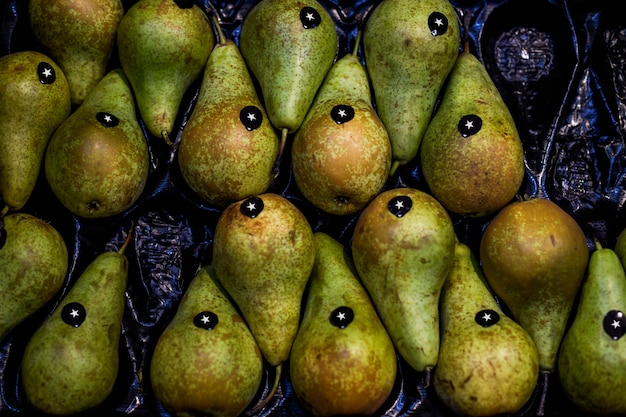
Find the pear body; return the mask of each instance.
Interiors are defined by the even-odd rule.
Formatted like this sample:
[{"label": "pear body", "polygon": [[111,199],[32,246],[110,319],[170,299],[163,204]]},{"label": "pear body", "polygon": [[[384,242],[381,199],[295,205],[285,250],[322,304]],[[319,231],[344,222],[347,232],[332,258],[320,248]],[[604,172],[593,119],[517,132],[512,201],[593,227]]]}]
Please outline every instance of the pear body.
[{"label": "pear body", "polygon": [[123,314],[125,306],[125,295],[128,271],[128,259],[120,252],[104,252],[95,258],[84,270],[52,313],[35,332],[27,344],[22,361],[21,375],[25,394],[30,405],[44,413],[55,414],[72,414],[93,408],[101,404],[112,391],[118,374],[119,358],[119,342]]},{"label": "pear body", "polygon": [[35,51],[22,51],[0,57],[0,128],[2,132],[0,139],[0,197],[11,210],[20,210],[27,202],[35,187],[41,168],[46,147],[55,129],[69,116],[71,109],[69,85],[61,68],[50,57]]},{"label": "pear body", "polygon": [[534,341],[522,327],[502,312],[486,283],[476,259],[467,245],[457,242],[454,265],[444,284],[441,296],[441,314],[442,334],[439,361],[435,369],[432,382],[438,397],[458,415],[475,416],[487,416],[516,413],[529,401],[536,387],[539,373],[539,360]]},{"label": "pear body", "polygon": [[18,324],[45,305],[49,301],[60,291],[64,282],[68,267],[68,251],[62,235],[49,223],[35,216],[25,213],[11,213],[3,217],[4,230],[0,230],[0,242],[3,234],[5,238],[0,245],[0,340]]},{"label": "pear body", "polygon": [[168,138],[173,129],[183,97],[194,81],[200,77],[215,43],[215,39],[211,25],[204,11],[192,3],[191,7],[180,7],[175,0],[139,0],[127,11],[119,25],[117,35],[117,44],[120,63],[131,84],[140,114],[149,132],[155,136]]},{"label": "pear body", "polygon": [[215,229],[212,264],[219,282],[237,305],[253,334],[262,353],[270,365],[277,366],[289,358],[289,353],[299,326],[302,298],[315,258],[315,250],[312,230],[307,220],[297,207],[284,197],[270,192],[230,204],[220,216]]},{"label": "pear body", "polygon": [[195,412],[208,414],[217,417],[234,417],[240,415],[251,402],[260,385],[263,373],[263,361],[261,353],[247,325],[212,277],[209,266],[201,269],[190,283],[174,317],[160,336],[154,350],[150,366],[151,384],[157,399],[174,415]]},{"label": "pear body", "polygon": [[543,371],[551,371],[554,367],[559,346],[563,337],[570,313],[585,273],[589,257],[589,252],[584,234],[580,227],[570,215],[553,202],[544,198],[533,198],[511,203],[500,210],[484,231],[480,243],[480,257],[484,273],[492,289],[510,310],[515,320],[525,328],[534,340],[539,354],[540,366]]},{"label": "pear body", "polygon": [[439,200],[448,211],[459,214],[480,217],[494,213],[513,200],[521,185],[525,172],[523,147],[513,117],[482,63],[468,51],[464,51],[458,58],[449,76],[439,107],[428,126],[421,144],[420,158],[424,177],[432,195]]},{"label": "pear body", "polygon": [[115,45],[118,26],[124,14],[124,7],[121,0],[34,0],[29,2],[30,27],[34,38],[43,46],[46,53],[52,57],[62,69],[69,84],[72,105],[76,106],[80,105],[105,74]]},{"label": "pear body", "polygon": [[622,266],[626,268],[626,228],[624,228],[618,235],[616,239],[614,247],[614,251],[620,260],[622,264]]},{"label": "pear body", "polygon": [[180,138],[178,160],[183,178],[193,191],[211,204],[224,206],[251,196],[265,193],[273,178],[272,168],[278,154],[279,139],[265,112],[245,63],[235,43],[230,41],[216,45],[207,62],[198,99],[192,114],[184,128]]},{"label": "pear body", "polygon": [[453,264],[456,237],[451,219],[441,204],[426,192],[409,188],[397,188],[382,192],[370,202],[360,214],[353,233],[352,250],[355,267],[400,355],[418,372],[427,371],[436,366],[440,341],[438,304],[442,286]]},{"label": "pear body", "polygon": [[338,49],[338,36],[334,21],[321,4],[315,0],[304,0],[296,2],[287,0],[262,0],[255,5],[244,18],[239,37],[241,52],[250,69],[260,86],[268,116],[273,125],[280,130],[286,129],[290,133],[295,132],[302,123],[320,85],[335,59]]},{"label": "pear body", "polygon": [[319,208],[331,214],[346,215],[353,214],[360,210],[376,195],[381,191],[388,177],[391,164],[391,147],[388,134],[371,103],[371,93],[367,73],[356,55],[350,53],[334,63],[329,71],[304,121],[294,138],[292,149],[292,167],[297,186],[306,198]]},{"label": "pear body", "polygon": [[397,361],[393,344],[366,292],[360,283],[350,259],[342,244],[327,234],[318,231],[314,236],[316,247],[316,259],[310,279],[303,318],[290,355],[290,375],[294,390],[300,402],[312,415],[321,416],[350,415],[370,415],[375,413],[389,396],[394,386],[397,369]]},{"label": "pear body", "polygon": [[102,218],[118,214],[132,206],[139,197],[146,183],[149,169],[149,156],[147,143],[136,117],[135,104],[130,86],[121,68],[108,73],[92,91],[83,104],[70,115],[59,127],[53,135],[46,151],[44,163],[46,178],[52,190],[62,204],[76,215],[87,218]]},{"label": "pear body", "polygon": [[626,340],[623,336],[626,330],[626,276],[619,258],[612,249],[599,247],[590,256],[587,274],[582,285],[578,307],[573,321],[564,337],[559,351],[557,368],[560,382],[567,396],[580,408],[595,415],[626,415],[626,404],[620,392],[622,387],[626,384]]},{"label": "pear body", "polygon": [[363,33],[364,56],[368,73],[370,77],[379,115],[386,127],[392,144],[394,167],[405,164],[415,158],[442,87],[458,56],[460,47],[460,30],[456,13],[449,0],[429,0],[416,2],[411,0],[384,0],[378,4],[366,21]]}]

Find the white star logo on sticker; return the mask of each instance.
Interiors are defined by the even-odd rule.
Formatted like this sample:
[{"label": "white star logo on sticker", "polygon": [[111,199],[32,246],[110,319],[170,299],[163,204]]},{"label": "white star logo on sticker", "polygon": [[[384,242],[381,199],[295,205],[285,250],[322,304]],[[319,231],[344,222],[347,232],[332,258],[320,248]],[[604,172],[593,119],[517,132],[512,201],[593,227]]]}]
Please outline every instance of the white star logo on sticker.
[{"label": "white star logo on sticker", "polygon": [[105,121],[109,123],[113,120],[112,119],[110,115],[105,115],[104,118]]},{"label": "white star logo on sticker", "polygon": [[310,21],[314,20],[314,16],[312,12],[311,14],[310,12],[306,14],[306,19]]},{"label": "white star logo on sticker", "polygon": [[337,318],[342,321],[346,319],[345,313],[341,312],[340,312],[337,314]]},{"label": "white star logo on sticker", "polygon": [[338,111],[338,115],[343,118],[347,116],[346,111],[343,109],[342,109]]},{"label": "white star logo on sticker", "polygon": [[207,324],[211,321],[210,320],[209,316],[205,315],[203,315],[201,321],[203,322],[201,323]]},{"label": "white star logo on sticker", "polygon": [[468,120],[465,125],[465,126],[468,130],[473,128],[474,126],[473,122],[469,120]]},{"label": "white star logo on sticker", "polygon": [[443,22],[441,18],[437,18],[436,20],[435,18],[435,24],[438,26],[442,26],[443,24]]},{"label": "white star logo on sticker", "polygon": [[612,324],[610,325],[616,329],[619,327],[621,327],[620,324],[620,322],[616,320],[614,320]]},{"label": "white star logo on sticker", "polygon": [[45,68],[43,72],[43,74],[46,78],[52,75],[51,69],[49,68]]},{"label": "white star logo on sticker", "polygon": [[491,320],[491,314],[485,313],[483,316],[483,320],[487,321],[486,322]]},{"label": "white star logo on sticker", "polygon": [[256,120],[256,116],[252,113],[248,113],[248,117],[247,115],[248,120],[252,121]]},{"label": "white star logo on sticker", "polygon": [[399,200],[395,203],[396,208],[398,209],[402,209],[404,206],[403,202]]},{"label": "white star logo on sticker", "polygon": [[255,203],[251,202],[249,202],[247,206],[247,208],[249,211],[253,211],[257,208],[256,207]]},{"label": "white star logo on sticker", "polygon": [[70,313],[70,315],[74,318],[78,317],[80,315],[78,310],[74,309],[72,309]]}]

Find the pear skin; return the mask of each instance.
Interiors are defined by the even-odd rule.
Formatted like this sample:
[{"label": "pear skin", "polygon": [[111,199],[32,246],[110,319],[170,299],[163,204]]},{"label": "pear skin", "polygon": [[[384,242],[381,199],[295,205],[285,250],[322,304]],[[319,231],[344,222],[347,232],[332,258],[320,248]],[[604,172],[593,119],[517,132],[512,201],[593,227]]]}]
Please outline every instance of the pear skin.
[{"label": "pear skin", "polygon": [[609,248],[603,248],[597,241],[596,248],[591,254],[585,280],[582,284],[579,302],[574,319],[561,344],[558,357],[558,376],[564,391],[574,404],[587,412],[597,415],[626,415],[626,406],[621,390],[626,383],[626,337],[623,337],[626,331],[626,275],[617,253]]},{"label": "pear skin", "polygon": [[71,113],[70,90],[67,80],[62,70],[50,57],[35,51],[20,51],[0,57],[0,149],[0,199],[12,210],[17,211],[23,208],[33,192],[42,166],[45,150],[54,131]]},{"label": "pear skin", "polygon": [[480,258],[484,274],[490,286],[512,313],[514,319],[526,329],[535,342],[538,351],[541,371],[551,372],[554,368],[559,346],[564,335],[568,320],[587,267],[589,252],[585,234],[575,220],[554,202],[545,198],[537,197],[508,204],[497,214],[484,230],[480,243]]},{"label": "pear skin", "polygon": [[11,213],[0,219],[0,340],[25,319],[40,309],[60,291],[65,280],[69,261],[67,247],[62,236],[53,225],[28,213]]},{"label": "pear skin", "polygon": [[136,117],[135,104],[130,86],[121,69],[116,69],[106,74],[83,103],[60,125],[51,138],[45,156],[44,165],[46,178],[53,192],[62,204],[73,213],[84,218],[103,218],[118,214],[129,208],[137,201],[143,190],[147,180],[149,169],[149,159],[148,146],[142,130]]},{"label": "pear skin", "polygon": [[176,415],[192,412],[202,413],[217,417],[235,417],[241,414],[251,402],[260,387],[263,374],[263,361],[261,353],[248,327],[231,302],[217,285],[209,265],[199,271],[189,285],[179,305],[175,315],[157,341],[150,364],[150,379],[155,395],[168,411]]},{"label": "pear skin", "polygon": [[30,27],[34,38],[43,46],[45,51],[54,59],[62,69],[68,81],[69,85],[72,105],[76,106],[80,105],[105,74],[116,43],[117,28],[124,14],[124,6],[122,0],[31,0],[29,4]]},{"label": "pear skin", "polygon": [[476,259],[468,246],[458,241],[456,248],[454,265],[444,284],[441,296],[441,319],[442,331],[440,352],[438,364],[434,371],[432,383],[439,399],[458,415],[477,416],[507,415],[519,411],[530,399],[537,385],[539,370],[538,354],[533,340],[521,326],[502,312],[488,286]]},{"label": "pear skin", "polygon": [[357,55],[359,34],[353,53],[344,56],[332,65],[304,121],[294,137],[292,149],[292,167],[297,186],[304,196],[317,207],[328,213],[338,215],[350,215],[359,211],[382,190],[388,177],[391,164],[391,146],[387,132],[371,103],[371,91],[367,74]]},{"label": "pear skin", "polygon": [[352,240],[352,253],[356,269],[393,341],[398,352],[415,371],[425,373],[426,378],[437,363],[440,340],[438,304],[442,286],[453,265],[456,236],[451,219],[441,204],[429,194],[413,188],[397,188],[382,192],[369,203],[358,217]]},{"label": "pear skin", "polygon": [[309,283],[305,308],[301,324],[290,355],[290,375],[294,390],[300,402],[313,416],[353,415],[372,415],[381,407],[389,396],[394,386],[397,369],[397,361],[394,346],[369,297],[359,280],[349,255],[341,243],[325,233],[317,232],[314,236],[316,247],[316,259]]},{"label": "pear skin", "polygon": [[616,239],[614,247],[614,251],[620,260],[622,264],[622,266],[626,268],[626,228],[624,228],[618,235]]}]

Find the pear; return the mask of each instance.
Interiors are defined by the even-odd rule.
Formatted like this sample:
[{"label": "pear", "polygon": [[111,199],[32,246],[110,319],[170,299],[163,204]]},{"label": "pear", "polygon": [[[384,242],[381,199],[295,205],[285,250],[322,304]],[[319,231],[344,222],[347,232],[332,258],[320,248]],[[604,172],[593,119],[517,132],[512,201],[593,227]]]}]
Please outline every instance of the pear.
[{"label": "pear", "polygon": [[552,201],[541,197],[536,197],[525,200],[513,202],[502,208],[485,229],[480,241],[480,258],[484,274],[491,288],[510,310],[514,319],[526,329],[535,342],[539,357],[540,369],[548,374],[554,368],[559,346],[563,337],[570,314],[586,270],[589,257],[586,236],[574,218]]},{"label": "pear", "polygon": [[2,132],[0,141],[0,197],[11,210],[17,211],[23,208],[34,190],[41,168],[46,147],[55,129],[69,116],[71,109],[69,85],[62,70],[50,57],[35,51],[20,51],[0,57],[0,128]]},{"label": "pear", "polygon": [[292,149],[292,169],[297,186],[304,196],[317,207],[330,214],[349,215],[360,211],[376,195],[382,190],[388,177],[391,164],[391,146],[387,132],[372,104],[369,80],[365,69],[358,58],[357,53],[361,31],[359,33],[352,53],[344,56],[332,65],[304,121],[294,138]]},{"label": "pear", "polygon": [[196,105],[182,132],[178,147],[178,162],[184,180],[197,195],[213,205],[224,206],[251,196],[266,192],[274,178],[273,170],[279,147],[279,139],[265,112],[245,63],[236,44],[232,40],[226,39],[219,29],[220,41],[214,48],[207,63]]},{"label": "pear", "polygon": [[115,46],[117,29],[124,14],[124,8],[122,0],[30,0],[29,7],[30,28],[34,39],[43,46],[44,51],[54,59],[62,69],[68,81],[72,105],[76,106],[80,105],[105,74]]},{"label": "pear", "polygon": [[382,0],[366,20],[363,35],[364,56],[367,70],[370,77],[378,113],[386,127],[392,144],[393,164],[390,173],[394,174],[398,167],[411,161],[415,158],[444,83],[455,62],[460,50],[460,28],[455,10],[448,0]]},{"label": "pear", "polygon": [[398,352],[413,369],[423,373],[426,380],[437,363],[440,339],[438,304],[442,286],[453,265],[456,237],[452,221],[443,206],[429,194],[413,188],[397,188],[385,191],[374,198],[359,215],[352,238],[352,253],[356,269],[393,341]]},{"label": "pear", "polygon": [[433,375],[433,386],[438,397],[444,404],[458,415],[471,416],[490,416],[516,413],[529,401],[536,387],[539,373],[539,358],[534,341],[524,329],[501,310],[486,282],[476,258],[466,244],[457,241],[454,265],[444,284],[441,295],[441,342],[439,360]]},{"label": "pear", "polygon": [[482,63],[470,52],[466,43],[466,49],[458,57],[455,65],[449,75],[447,84],[437,111],[430,122],[422,140],[420,158],[424,178],[432,194],[450,212],[463,215],[481,217],[493,214],[512,201],[520,188],[525,173],[524,156],[521,140],[511,113]]},{"label": "pear", "polygon": [[283,364],[289,357],[291,348],[299,327],[303,294],[315,261],[315,249],[312,229],[302,212],[288,199],[278,194],[266,193],[230,204],[220,215],[215,228],[212,252],[212,264],[219,282],[234,301],[248,325],[263,355],[269,364],[277,369],[276,383],[279,379]]},{"label": "pear", "polygon": [[397,362],[394,346],[367,293],[360,283],[349,255],[342,244],[322,231],[314,234],[316,248],[316,258],[310,279],[302,321],[290,354],[290,376],[294,391],[299,401],[313,416],[353,415],[371,415],[381,407],[393,389],[397,370]]},{"label": "pear", "polygon": [[35,409],[48,414],[72,414],[91,409],[103,403],[113,389],[117,377],[119,365],[119,343],[123,313],[125,308],[125,297],[128,274],[128,261],[124,253],[130,239],[130,233],[118,251],[103,252],[89,263],[51,314],[32,335],[25,349],[21,369],[22,382],[27,401]]},{"label": "pear", "polygon": [[293,133],[300,127],[311,105],[318,90],[335,59],[338,52],[338,35],[333,19],[322,5],[317,0],[262,0],[253,6],[243,20],[239,36],[240,50],[254,77],[259,83],[268,116],[274,127],[281,131],[281,143],[276,165],[280,164],[288,134]]},{"label": "pear", "polygon": [[609,248],[604,248],[596,241],[596,249],[591,253],[585,280],[582,285],[578,307],[571,325],[564,337],[560,347],[557,364],[558,376],[564,391],[574,404],[584,411],[597,415],[626,415],[626,403],[622,394],[622,389],[626,384],[626,337],[622,337],[626,332],[626,275],[617,253]]},{"label": "pear", "polygon": [[44,163],[45,175],[52,191],[63,205],[73,213],[83,218],[103,218],[118,214],[129,208],[136,202],[143,190],[147,180],[149,165],[148,145],[136,117],[135,104],[130,86],[121,69],[115,69],[106,74],[79,108],[74,111],[57,129],[50,140],[45,156]]},{"label": "pear", "polygon": [[64,282],[68,267],[68,251],[63,237],[53,225],[36,216],[26,213],[12,213],[0,218],[0,340],[25,319],[40,309],[60,291]]},{"label": "pear", "polygon": [[188,1],[162,0],[139,0],[127,11],[119,25],[117,35],[117,44],[120,63],[132,86],[139,111],[148,131],[153,135],[164,139],[166,143],[171,144],[170,138],[183,97],[194,81],[200,77],[215,43],[215,39],[210,22],[204,11],[195,3]]},{"label": "pear", "polygon": [[157,341],[150,364],[151,385],[158,400],[174,415],[186,415],[193,412],[208,414],[217,417],[234,417],[240,415],[251,402],[260,386],[263,374],[263,361],[261,353],[248,327],[231,302],[217,285],[210,265],[199,270],[189,285],[179,305],[175,315]]},{"label": "pear", "polygon": [[624,227],[618,235],[616,239],[614,247],[614,251],[620,260],[622,264],[622,266],[626,268],[626,229]]}]

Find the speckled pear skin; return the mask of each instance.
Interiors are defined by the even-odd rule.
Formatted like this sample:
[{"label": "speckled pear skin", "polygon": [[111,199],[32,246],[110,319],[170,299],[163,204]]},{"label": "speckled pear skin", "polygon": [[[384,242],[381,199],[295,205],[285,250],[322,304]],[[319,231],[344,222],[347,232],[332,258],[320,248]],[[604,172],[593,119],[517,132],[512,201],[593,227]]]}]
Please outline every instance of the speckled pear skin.
[{"label": "speckled pear skin", "polygon": [[391,144],[386,130],[372,105],[368,76],[357,55],[353,53],[340,58],[330,69],[303,123],[294,138],[292,149],[292,169],[297,186],[306,198],[319,208],[330,214],[347,215],[353,214],[364,208],[367,203],[382,190],[388,177],[391,164]]},{"label": "speckled pear skin", "polygon": [[[353,415],[373,415],[384,403],[393,389],[397,371],[397,360],[394,346],[367,293],[360,282],[348,253],[342,244],[325,233],[317,232],[314,236],[316,247],[316,257],[308,288],[306,303],[301,325],[293,345],[290,357],[290,378],[299,401],[313,416]],[[337,309],[346,307],[350,309],[347,313]]]},{"label": "speckled pear skin", "polygon": [[105,74],[115,46],[117,29],[124,14],[124,7],[121,0],[31,0],[29,4],[30,27],[34,38],[58,64],[64,72],[69,84],[72,105],[77,106],[81,104],[90,92]]},{"label": "speckled pear skin", "polygon": [[[255,5],[244,18],[239,37],[241,52],[252,73],[259,82],[267,113],[273,125],[279,130],[286,129],[292,134],[300,127],[317,91],[336,56],[338,49],[338,37],[334,21],[321,4],[314,0],[262,0]],[[300,14],[303,7],[311,7],[318,13],[321,19],[318,26],[307,29],[303,27]],[[305,22],[310,22],[304,17]]]},{"label": "speckled pear skin", "polygon": [[582,285],[579,302],[574,319],[563,340],[559,351],[557,368],[560,382],[567,396],[580,408],[595,415],[626,415],[626,404],[621,393],[626,381],[626,337],[622,337],[626,329],[626,321],[623,316],[626,311],[626,276],[622,265],[615,251],[601,246],[598,242],[596,249],[591,253],[586,277]]},{"label": "speckled pear skin", "polygon": [[212,27],[205,13],[196,4],[189,2],[191,7],[180,7],[175,0],[140,0],[127,11],[119,25],[117,35],[117,44],[120,63],[132,86],[141,117],[150,133],[157,137],[163,137],[169,143],[169,135],[173,130],[183,97],[194,81],[200,77],[215,43]]},{"label": "speckled pear skin", "polygon": [[614,247],[614,251],[620,260],[624,268],[626,268],[626,228],[624,228],[618,235],[616,239]]},{"label": "speckled pear skin", "polygon": [[[279,139],[265,112],[245,63],[236,44],[229,39],[216,45],[207,63],[195,108],[184,128],[179,141],[178,163],[184,180],[197,195],[213,205],[224,206],[248,197],[266,192],[274,178],[273,169],[279,147]],[[254,107],[242,113],[249,105]]]},{"label": "speckled pear skin", "polygon": [[[173,318],[159,338],[153,352],[150,368],[151,385],[158,400],[174,415],[196,412],[218,417],[235,417],[241,414],[251,402],[260,386],[263,374],[263,358],[254,338],[246,324],[233,305],[216,283],[210,265],[199,270],[187,289]],[[205,317],[206,324],[201,320]]]},{"label": "speckled pear skin", "polygon": [[431,193],[452,213],[480,217],[493,214],[512,201],[519,190],[525,174],[524,151],[513,117],[484,66],[469,50],[465,50],[458,58],[449,76],[441,102],[428,127],[422,141],[420,155],[423,174]]},{"label": "speckled pear skin", "polygon": [[40,172],[46,147],[54,131],[70,113],[71,109],[69,85],[62,70],[50,57],[35,51],[20,51],[0,57],[0,132],[0,196],[0,209],[5,205],[15,211],[22,209],[32,194]]},{"label": "speckled pear skin", "polygon": [[62,235],[49,223],[28,213],[12,213],[5,216],[0,220],[3,224],[0,228],[0,341],[16,326],[41,308],[60,291],[65,280],[68,267],[68,251]]},{"label": "speckled pear skin", "polygon": [[[114,386],[119,368],[119,343],[122,319],[125,306],[125,294],[128,271],[128,262],[126,256],[118,252],[104,252],[94,259],[77,279],[54,311],[33,334],[26,347],[22,361],[21,375],[25,395],[30,405],[41,412],[52,414],[73,414],[98,406],[108,397]],[[67,322],[72,320],[72,309],[77,319],[85,318],[77,328]],[[74,303],[78,303],[84,307],[84,312]]]},{"label": "speckled pear skin", "polygon": [[441,295],[441,342],[439,360],[431,381],[439,399],[458,415],[475,416],[509,415],[517,412],[529,401],[537,385],[539,370],[538,354],[533,340],[521,326],[503,313],[492,294],[475,257],[467,245],[457,242],[454,265],[444,284]]},{"label": "speckled pear skin", "polygon": [[62,204],[73,213],[84,218],[103,218],[118,214],[131,207],[141,194],[147,181],[149,169],[149,156],[147,143],[137,119],[132,91],[124,74],[120,68],[109,72],[98,84],[80,107],[75,110],[59,127],[52,136],[45,155],[44,164],[46,178],[51,189]]},{"label": "speckled pear skin", "polygon": [[289,358],[290,350],[299,327],[302,299],[315,259],[315,250],[311,226],[300,210],[286,198],[274,193],[266,193],[255,197],[231,204],[222,213],[215,228],[212,258],[212,264],[219,281],[238,307],[252,332],[262,353],[269,364],[273,366],[280,365]]},{"label": "speckled pear skin", "polygon": [[554,369],[559,347],[565,332],[568,320],[587,267],[589,252],[585,234],[575,220],[554,202],[541,196],[508,204],[499,211],[484,230],[480,243],[480,258],[483,271],[490,287],[511,312],[514,319],[524,327],[534,340],[538,351],[541,371],[550,372]]},{"label": "speckled pear skin", "polygon": [[456,236],[451,219],[441,204],[429,194],[413,188],[398,188],[385,191],[373,199],[361,213],[355,226],[352,243],[352,252],[356,269],[393,341],[398,352],[415,371],[428,373],[437,363],[440,339],[438,306],[441,289],[447,275],[453,266]]},{"label": "speckled pear skin", "polygon": [[[455,10],[448,0],[384,0],[377,5],[366,21],[363,33],[363,42],[366,65],[371,81],[378,112],[389,133],[392,145],[394,162],[391,171],[392,175],[398,166],[404,165],[415,158],[442,87],[460,52],[460,28]],[[433,15],[434,11],[441,15]]]}]

